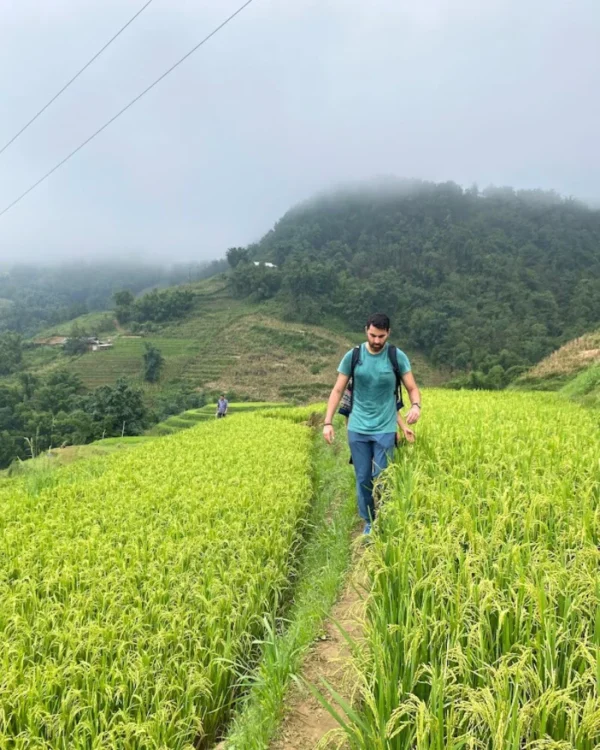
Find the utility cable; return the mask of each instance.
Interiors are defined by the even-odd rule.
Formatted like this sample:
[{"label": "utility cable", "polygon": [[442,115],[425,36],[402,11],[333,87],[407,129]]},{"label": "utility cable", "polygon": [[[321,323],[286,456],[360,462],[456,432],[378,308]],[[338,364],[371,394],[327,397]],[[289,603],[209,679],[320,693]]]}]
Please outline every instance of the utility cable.
[{"label": "utility cable", "polygon": [[218,26],[208,35],[158,78],[96,131],[23,193],[0,212],[0,218],[49,177],[123,114],[146,94],[180,65],[189,57],[220,31],[255,0],[248,0],[243,5]]},{"label": "utility cable", "polygon": [[0,155],[23,133],[27,130],[32,123],[55,101],[59,98],[63,92],[101,55],[121,34],[154,0],[148,0],[135,14],[76,74],[39,110],[35,116],[26,123],[0,150]]}]

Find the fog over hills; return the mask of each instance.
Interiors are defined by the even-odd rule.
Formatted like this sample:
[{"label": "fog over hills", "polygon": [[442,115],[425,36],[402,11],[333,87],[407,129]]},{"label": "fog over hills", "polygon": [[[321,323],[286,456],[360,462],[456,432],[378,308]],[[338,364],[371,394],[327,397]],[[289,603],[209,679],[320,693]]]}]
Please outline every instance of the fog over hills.
[{"label": "fog over hills", "polygon": [[[42,261],[75,257],[202,261],[222,256],[228,247],[258,240],[289,207],[322,189],[387,174],[484,187],[490,184],[549,189],[587,201],[600,202],[599,100],[600,60],[597,54],[600,7],[595,0],[569,2],[493,0],[483,5],[472,0],[414,2],[391,0],[363,3],[345,0],[307,0],[297,3],[258,0],[82,151],[0,219],[0,259]],[[0,211],[17,197],[196,44],[241,4],[236,0],[199,4],[186,0],[154,2],[36,122],[0,156]],[[140,8],[141,0],[95,0],[85,5],[69,0],[44,5],[28,0],[4,8],[0,65],[11,72],[0,90],[0,148]]]}]

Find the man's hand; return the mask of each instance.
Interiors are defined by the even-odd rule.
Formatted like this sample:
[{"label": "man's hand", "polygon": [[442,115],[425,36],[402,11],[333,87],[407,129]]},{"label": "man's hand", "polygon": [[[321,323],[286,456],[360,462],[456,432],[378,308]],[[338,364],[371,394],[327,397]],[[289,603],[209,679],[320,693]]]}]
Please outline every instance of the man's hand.
[{"label": "man's hand", "polygon": [[397,434],[399,442],[401,440],[400,435],[403,434],[405,439],[410,443],[415,443],[415,434],[412,430],[407,427],[400,427]]},{"label": "man's hand", "polygon": [[406,420],[407,424],[415,424],[419,420],[421,411],[418,406],[412,405],[407,415]]},{"label": "man's hand", "polygon": [[328,444],[332,444],[335,438],[335,434],[334,429],[332,425],[325,425],[323,428],[323,436],[325,440]]}]

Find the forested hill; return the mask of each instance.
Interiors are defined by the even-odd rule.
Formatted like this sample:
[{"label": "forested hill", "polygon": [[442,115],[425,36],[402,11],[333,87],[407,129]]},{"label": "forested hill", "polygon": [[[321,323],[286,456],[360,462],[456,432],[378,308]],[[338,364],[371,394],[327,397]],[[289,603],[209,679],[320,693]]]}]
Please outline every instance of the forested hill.
[{"label": "forested hill", "polygon": [[[517,374],[518,367],[534,363],[564,342],[600,324],[600,212],[551,192],[504,189],[465,190],[452,183],[439,184],[412,182],[349,190],[316,198],[290,210],[257,245],[228,251],[236,292],[259,299],[277,295],[285,304],[287,316],[316,323],[325,315],[336,314],[358,328],[371,311],[388,311],[399,333],[396,339],[431,356],[433,361],[466,370],[494,371],[500,386]],[[269,261],[277,265],[276,270],[244,262],[248,259]]]},{"label": "forested hill", "polygon": [[0,266],[0,331],[13,331],[30,337],[41,329],[57,325],[89,312],[104,311],[113,306],[113,294],[125,288],[137,294],[149,289],[199,280],[225,270],[226,263],[219,261],[208,263],[182,263],[168,267],[141,262],[107,261],[81,262],[80,261],[46,266],[26,264]]}]

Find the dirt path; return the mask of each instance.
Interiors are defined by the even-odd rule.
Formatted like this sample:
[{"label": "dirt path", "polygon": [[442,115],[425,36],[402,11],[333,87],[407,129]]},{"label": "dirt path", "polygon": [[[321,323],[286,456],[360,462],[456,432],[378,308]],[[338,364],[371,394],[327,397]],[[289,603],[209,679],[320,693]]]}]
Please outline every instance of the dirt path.
[{"label": "dirt path", "polygon": [[[362,564],[363,545],[359,537],[354,540],[355,549],[352,569],[343,592],[325,624],[322,637],[314,643],[305,661],[302,671],[302,677],[315,686],[322,688],[321,678],[325,678],[345,699],[351,699],[355,682],[350,663],[351,654],[349,645],[335,623],[337,621],[353,640],[360,640],[363,632],[362,623],[363,618],[366,578]],[[326,734],[339,726],[335,720],[306,689],[295,686],[291,689],[287,707],[287,712],[277,739],[270,745],[270,750],[313,750]]]}]

